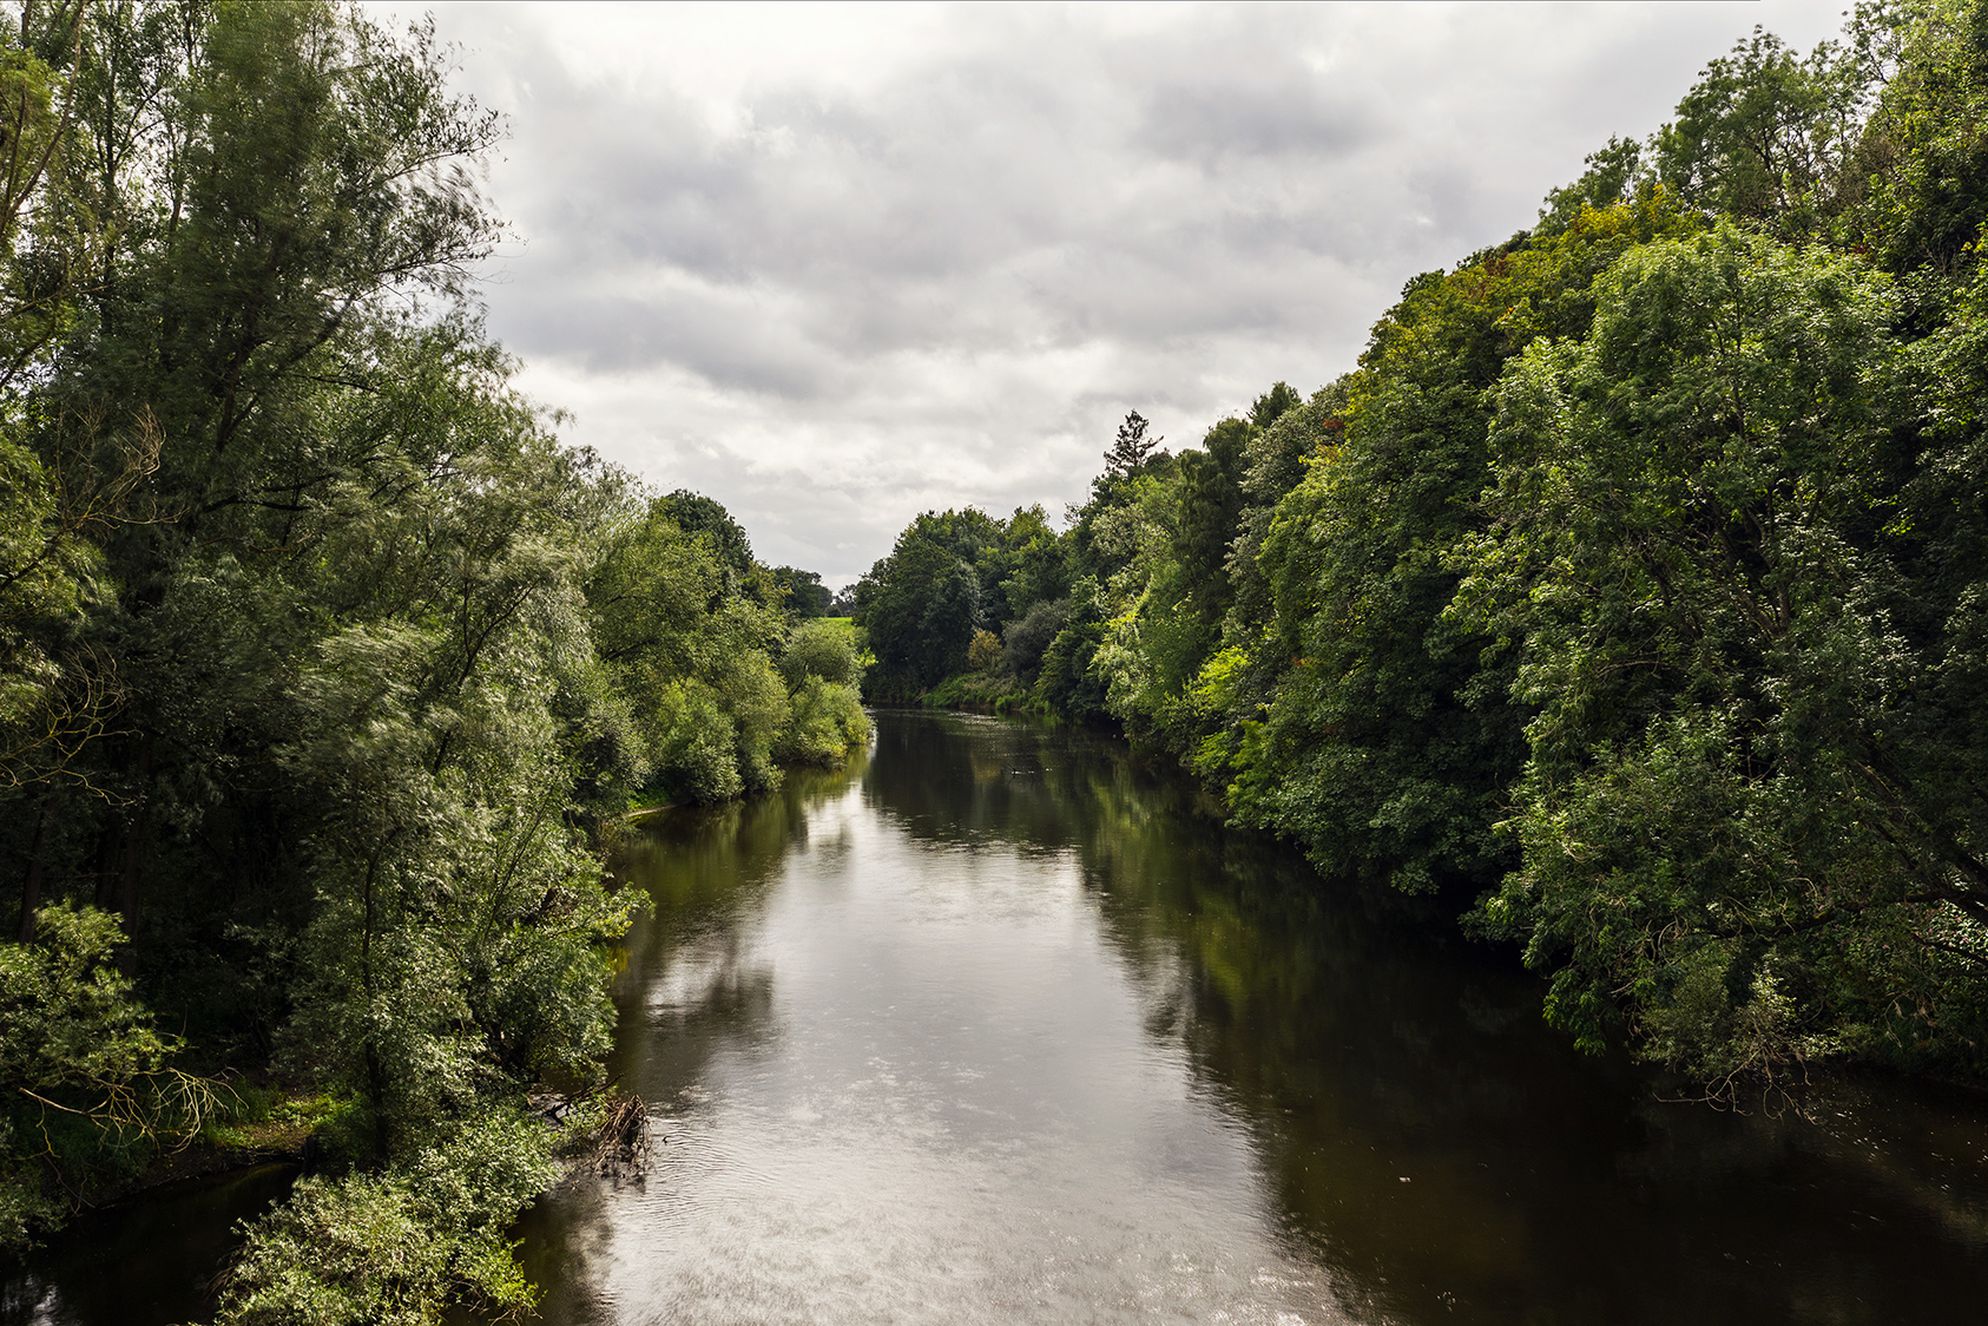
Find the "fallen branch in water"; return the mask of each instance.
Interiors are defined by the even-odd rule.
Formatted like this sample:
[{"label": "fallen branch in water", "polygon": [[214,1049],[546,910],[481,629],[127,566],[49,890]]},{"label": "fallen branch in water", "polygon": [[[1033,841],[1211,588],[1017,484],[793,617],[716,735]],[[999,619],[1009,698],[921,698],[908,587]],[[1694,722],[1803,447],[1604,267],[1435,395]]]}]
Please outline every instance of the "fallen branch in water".
[{"label": "fallen branch in water", "polygon": [[646,1177],[651,1146],[647,1107],[640,1097],[631,1093],[615,1092],[608,1098],[602,1120],[593,1135],[591,1157],[599,1175],[620,1181],[626,1179],[640,1182]]}]

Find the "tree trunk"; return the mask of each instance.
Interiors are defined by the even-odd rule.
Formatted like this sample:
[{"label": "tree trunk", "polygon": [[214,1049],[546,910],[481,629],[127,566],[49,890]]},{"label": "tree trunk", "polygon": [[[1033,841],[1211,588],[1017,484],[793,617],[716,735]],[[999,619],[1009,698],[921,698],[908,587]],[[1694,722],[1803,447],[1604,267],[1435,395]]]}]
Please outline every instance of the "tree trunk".
[{"label": "tree trunk", "polygon": [[40,905],[43,886],[47,815],[46,796],[37,799],[35,826],[29,850],[28,866],[24,884],[17,933],[19,941],[25,944],[34,940],[36,929],[35,914]]}]

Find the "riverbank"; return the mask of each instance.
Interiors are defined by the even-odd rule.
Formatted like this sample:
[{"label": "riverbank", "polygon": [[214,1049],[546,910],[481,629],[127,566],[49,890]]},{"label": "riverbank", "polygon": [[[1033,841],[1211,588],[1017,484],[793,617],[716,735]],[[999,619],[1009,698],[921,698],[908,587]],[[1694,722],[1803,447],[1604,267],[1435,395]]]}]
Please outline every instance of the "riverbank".
[{"label": "riverbank", "polygon": [[946,679],[916,701],[921,708],[970,712],[1053,721],[1056,717],[1052,710],[1029,689],[1012,677],[983,673],[961,673]]}]

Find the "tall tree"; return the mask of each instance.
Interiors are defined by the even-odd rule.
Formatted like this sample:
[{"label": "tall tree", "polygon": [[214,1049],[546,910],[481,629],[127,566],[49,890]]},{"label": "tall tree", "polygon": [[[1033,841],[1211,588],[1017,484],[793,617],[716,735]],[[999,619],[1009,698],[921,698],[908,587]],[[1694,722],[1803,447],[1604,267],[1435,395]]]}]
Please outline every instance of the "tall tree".
[{"label": "tall tree", "polygon": [[1123,479],[1139,471],[1153,457],[1164,438],[1158,435],[1148,436],[1150,422],[1136,411],[1129,411],[1118,427],[1112,447],[1105,454],[1104,476],[1108,479]]}]

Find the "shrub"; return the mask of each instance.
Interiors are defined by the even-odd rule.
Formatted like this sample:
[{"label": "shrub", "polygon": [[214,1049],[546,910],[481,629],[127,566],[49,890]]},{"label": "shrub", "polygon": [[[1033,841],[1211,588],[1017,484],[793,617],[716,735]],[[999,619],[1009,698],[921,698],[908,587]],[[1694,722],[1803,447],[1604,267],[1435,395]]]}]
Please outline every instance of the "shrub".
[{"label": "shrub", "polygon": [[967,664],[972,671],[984,673],[990,672],[1002,662],[1003,654],[1000,638],[990,631],[979,629],[972,635],[967,652]]}]

